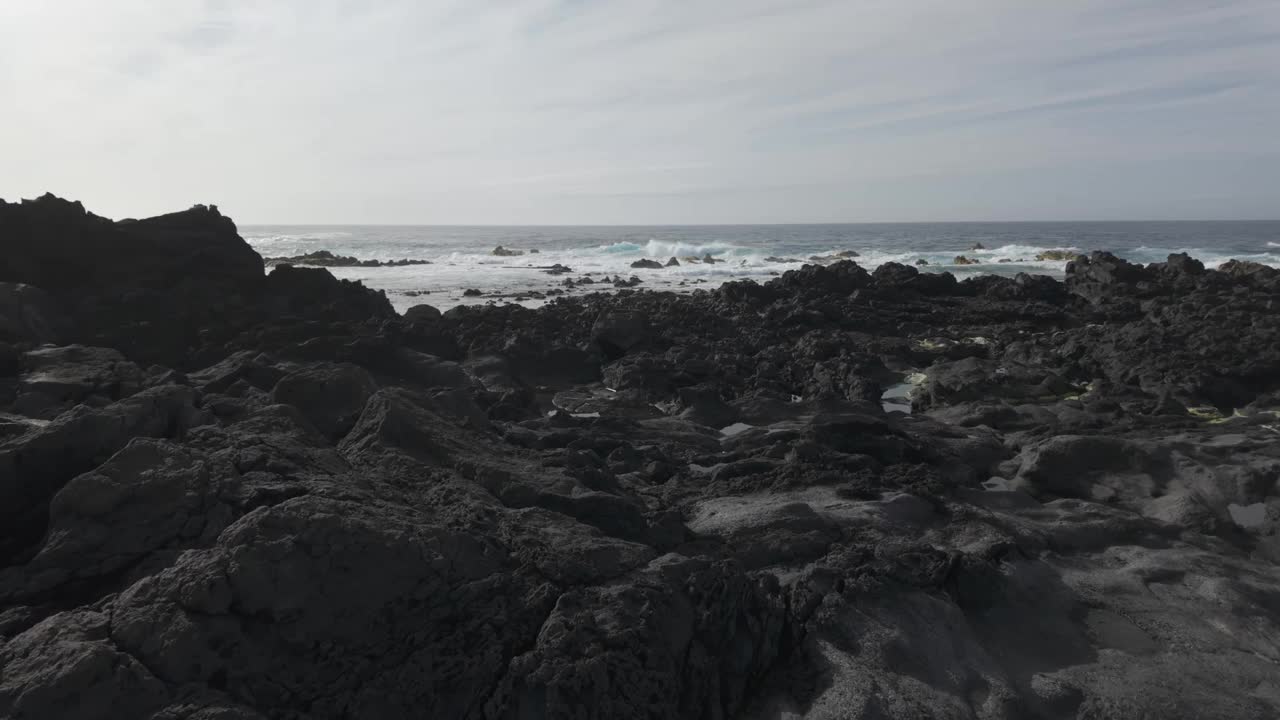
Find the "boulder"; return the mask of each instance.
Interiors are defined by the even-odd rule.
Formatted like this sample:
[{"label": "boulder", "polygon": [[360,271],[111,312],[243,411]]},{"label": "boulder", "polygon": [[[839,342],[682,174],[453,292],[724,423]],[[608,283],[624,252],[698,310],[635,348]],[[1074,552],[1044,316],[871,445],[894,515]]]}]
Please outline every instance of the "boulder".
[{"label": "boulder", "polygon": [[508,257],[520,256],[526,253],[522,250],[507,249],[500,245],[495,247],[491,254],[495,256]]},{"label": "boulder", "polygon": [[958,265],[973,265],[980,264],[980,260],[974,260],[962,255],[954,257],[953,264]]},{"label": "boulder", "polygon": [[137,437],[177,437],[190,428],[210,422],[211,418],[194,407],[195,392],[187,387],[168,385],[143,390],[130,397],[102,408],[79,406],[50,422],[14,438],[0,438],[0,526],[6,529],[0,536],[0,564],[44,534],[49,499],[72,478],[95,467]]},{"label": "boulder", "polygon": [[101,577],[140,561],[149,553],[174,544],[190,544],[203,537],[207,543],[231,521],[230,507],[217,507],[220,497],[229,498],[235,478],[224,469],[216,472],[208,459],[167,440],[135,439],[96,469],[72,479],[53,496],[49,508],[49,529],[37,554],[15,578],[15,573],[0,574],[0,596],[28,600],[37,599],[60,585]]},{"label": "boulder", "polygon": [[1081,254],[1073,250],[1053,249],[1051,250],[1043,251],[1036,254],[1035,261],[1068,261],[1077,259]]},{"label": "boulder", "polygon": [[667,262],[665,266],[668,267],[673,267],[680,266],[679,260],[673,255]]},{"label": "boulder", "polygon": [[407,322],[416,323],[425,323],[434,321],[440,319],[442,315],[441,311],[433,306],[425,304],[421,304],[411,307],[405,311],[404,317]]},{"label": "boulder", "polygon": [[607,356],[616,357],[621,355],[645,342],[649,333],[648,323],[643,313],[624,311],[607,311],[599,314],[592,325],[591,334],[593,342],[603,350]]},{"label": "boulder", "polygon": [[648,269],[661,269],[665,266],[660,262],[645,258],[647,259],[642,259],[632,262],[630,266],[633,268]]},{"label": "boulder", "polygon": [[104,404],[125,398],[140,390],[145,379],[142,370],[116,350],[72,345],[59,347],[44,347],[24,354],[20,362],[23,372],[19,377],[18,394],[13,405],[14,410],[26,416],[49,420],[75,405],[88,401]]},{"label": "boulder", "polygon": [[351,364],[320,365],[295,371],[280,379],[270,393],[272,402],[293,405],[325,436],[335,443],[352,428],[372,394],[377,391],[377,384],[366,370]]}]

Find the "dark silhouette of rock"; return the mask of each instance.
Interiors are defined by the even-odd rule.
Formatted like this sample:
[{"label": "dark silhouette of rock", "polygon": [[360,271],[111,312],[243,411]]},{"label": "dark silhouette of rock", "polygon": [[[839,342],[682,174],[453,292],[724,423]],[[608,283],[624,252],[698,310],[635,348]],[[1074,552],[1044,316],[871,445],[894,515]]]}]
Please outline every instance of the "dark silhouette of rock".
[{"label": "dark silhouette of rock", "polygon": [[953,261],[953,264],[958,265],[972,265],[979,264],[980,261],[969,258],[961,255],[962,256],[956,256]]},{"label": "dark silhouette of rock", "polygon": [[522,250],[507,249],[500,245],[499,245],[490,253],[495,256],[507,257],[520,256],[526,253]]},{"label": "dark silhouette of rock", "polygon": [[419,304],[408,309],[404,314],[405,321],[414,322],[429,322],[440,319],[442,315],[441,311],[433,306],[424,304]]},{"label": "dark silhouette of rock", "polygon": [[680,266],[680,262],[676,257],[672,256],[665,265],[667,267],[676,267]]},{"label": "dark silhouette of rock", "polygon": [[349,256],[339,256],[327,250],[321,250],[299,256],[264,258],[264,262],[268,267],[281,264],[301,265],[323,267],[392,267],[433,264],[426,260],[406,259],[388,260],[384,261],[374,259],[362,260]]},{"label": "dark silhouette of rock", "polygon": [[278,322],[281,311],[303,322],[322,318],[326,322],[368,317],[370,309],[387,318],[395,315],[385,297],[351,282],[322,281],[305,269],[279,267],[265,278],[261,258],[238,236],[234,223],[212,206],[198,205],[189,210],[148,219],[114,222],[86,212],[81,205],[47,195],[17,204],[0,202],[0,236],[5,238],[7,252],[0,260],[0,282],[18,282],[36,286],[51,295],[71,321],[68,339],[92,345],[114,347],[138,362],[184,367],[191,362],[203,363],[226,355],[246,333],[252,335],[267,322]]},{"label": "dark silhouette of rock", "polygon": [[631,268],[652,269],[661,269],[665,266],[658,261],[647,259],[641,259],[631,263]]},{"label": "dark silhouette of rock", "polygon": [[483,294],[479,289],[470,288],[463,291],[463,295],[467,297],[472,297],[479,296]]}]

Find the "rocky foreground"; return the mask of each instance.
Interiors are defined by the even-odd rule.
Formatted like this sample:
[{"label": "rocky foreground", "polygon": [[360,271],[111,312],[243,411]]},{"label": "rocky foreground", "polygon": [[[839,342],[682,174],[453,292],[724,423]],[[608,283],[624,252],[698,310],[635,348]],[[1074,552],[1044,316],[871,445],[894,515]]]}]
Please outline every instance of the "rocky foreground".
[{"label": "rocky foreground", "polygon": [[[144,220],[111,222],[48,195],[0,209],[0,717],[11,718],[1136,718],[1274,718],[1280,715],[1280,271],[1234,262],[1215,272],[1182,255],[1146,268],[1101,253],[1071,263],[1064,283],[1041,277],[956,279],[892,264],[869,274],[850,261],[789,272],[764,286],[742,281],[688,295],[636,292],[561,299],[535,311],[516,306],[393,312],[384,296],[321,270],[264,264],[211,206]],[[909,377],[912,413],[884,412],[881,395]]]}]

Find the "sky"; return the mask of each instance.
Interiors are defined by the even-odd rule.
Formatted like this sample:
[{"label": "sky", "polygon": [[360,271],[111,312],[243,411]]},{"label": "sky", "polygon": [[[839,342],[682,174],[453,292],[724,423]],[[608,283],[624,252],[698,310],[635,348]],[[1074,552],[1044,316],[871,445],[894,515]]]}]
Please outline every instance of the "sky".
[{"label": "sky", "polygon": [[11,201],[52,191],[109,217],[140,217],[211,202],[241,223],[528,224],[637,224],[1122,219],[1272,219],[1280,217],[1280,0],[933,0],[248,0],[0,0],[0,197]]}]

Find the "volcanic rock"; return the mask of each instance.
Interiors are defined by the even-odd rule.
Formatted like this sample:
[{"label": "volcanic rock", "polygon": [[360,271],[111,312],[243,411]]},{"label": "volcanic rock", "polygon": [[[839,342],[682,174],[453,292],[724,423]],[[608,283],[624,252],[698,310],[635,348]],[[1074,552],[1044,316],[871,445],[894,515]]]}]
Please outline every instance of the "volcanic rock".
[{"label": "volcanic rock", "polygon": [[[318,269],[278,265],[270,275],[215,208],[116,224],[52,196],[0,209],[0,455],[0,717],[240,718],[449,717],[790,718],[1277,717],[1280,634],[1280,456],[1276,440],[1280,393],[1280,271],[1235,261],[1213,270],[1182,254],[1142,267],[1101,252],[1070,261],[1064,282],[1038,275],[957,277],[887,262],[873,272],[834,256],[763,283],[741,280],[691,294],[628,291],[565,296],[543,306],[418,306],[399,317],[382,295]],[[886,412],[881,399],[898,383],[911,382],[913,413]]]}]

